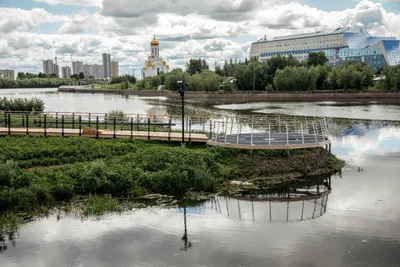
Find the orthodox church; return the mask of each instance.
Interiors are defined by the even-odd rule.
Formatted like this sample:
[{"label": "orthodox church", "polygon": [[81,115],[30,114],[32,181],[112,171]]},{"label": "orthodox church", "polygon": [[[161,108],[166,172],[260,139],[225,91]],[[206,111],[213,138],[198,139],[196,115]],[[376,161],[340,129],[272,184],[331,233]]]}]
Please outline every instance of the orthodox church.
[{"label": "orthodox church", "polygon": [[151,50],[151,54],[145,62],[145,64],[142,68],[142,78],[153,76],[156,76],[163,72],[168,74],[169,70],[169,66],[166,62],[159,54],[159,43],[156,39],[155,34],[150,44]]}]

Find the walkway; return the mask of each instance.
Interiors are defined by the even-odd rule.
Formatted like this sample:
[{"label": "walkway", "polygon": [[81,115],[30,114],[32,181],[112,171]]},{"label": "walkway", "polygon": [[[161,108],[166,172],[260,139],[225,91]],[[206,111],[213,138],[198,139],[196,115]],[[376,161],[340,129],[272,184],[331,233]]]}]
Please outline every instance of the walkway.
[{"label": "walkway", "polygon": [[[28,136],[26,135],[35,136],[83,136],[95,138],[99,138],[138,139],[143,140],[166,141],[182,141],[182,134],[175,132],[157,132],[135,131],[124,131],[116,130],[114,134],[114,130],[99,130],[96,135],[96,130],[88,131],[76,129],[72,129],[48,128],[45,130],[42,128],[29,128],[28,130],[23,128],[10,128],[10,133],[8,128],[0,128],[0,136],[10,135],[13,136]],[[190,142],[207,143],[208,137],[204,134],[198,134],[192,133],[185,135],[185,141]]]}]

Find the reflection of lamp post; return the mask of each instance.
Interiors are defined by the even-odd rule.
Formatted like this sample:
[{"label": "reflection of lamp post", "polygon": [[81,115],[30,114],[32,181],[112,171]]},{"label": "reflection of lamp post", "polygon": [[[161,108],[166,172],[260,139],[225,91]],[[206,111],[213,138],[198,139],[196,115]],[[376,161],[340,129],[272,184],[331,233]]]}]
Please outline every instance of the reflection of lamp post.
[{"label": "reflection of lamp post", "polygon": [[178,90],[178,91],[180,94],[182,101],[182,112],[181,110],[182,116],[182,147],[186,146],[185,145],[184,136],[184,98],[185,86],[186,86],[190,85],[182,80],[177,82],[179,84],[181,84],[181,89]]},{"label": "reflection of lamp post", "polygon": [[184,242],[184,247],[181,248],[181,251],[186,251],[190,248],[192,247],[192,243],[188,241],[187,227],[186,218],[186,207],[184,207],[184,236],[183,234],[182,239]]}]

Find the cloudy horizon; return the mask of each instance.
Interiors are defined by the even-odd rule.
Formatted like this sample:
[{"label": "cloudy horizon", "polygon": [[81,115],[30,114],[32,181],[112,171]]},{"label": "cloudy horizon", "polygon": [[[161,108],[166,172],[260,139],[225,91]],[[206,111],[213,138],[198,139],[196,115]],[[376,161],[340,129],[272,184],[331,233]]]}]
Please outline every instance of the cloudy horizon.
[{"label": "cloudy horizon", "polygon": [[167,61],[171,68],[183,67],[190,58],[205,58],[212,69],[215,63],[220,64],[229,59],[243,60],[249,55],[250,43],[266,35],[269,40],[277,36],[318,31],[330,31],[340,27],[363,27],[373,35],[400,37],[400,1],[344,0],[331,1],[303,0],[292,1],[284,0],[223,0],[205,1],[201,4],[193,0],[155,0],[146,2],[134,0],[0,0],[0,69],[13,69],[17,72],[42,72],[42,60],[52,59],[57,55],[60,66],[71,65],[71,61],[82,61],[88,64],[101,64],[101,53],[111,53],[112,60],[119,61],[120,74],[126,74],[135,70],[135,75],[139,77],[141,67],[150,52],[149,43],[155,33],[160,43],[160,53]]}]

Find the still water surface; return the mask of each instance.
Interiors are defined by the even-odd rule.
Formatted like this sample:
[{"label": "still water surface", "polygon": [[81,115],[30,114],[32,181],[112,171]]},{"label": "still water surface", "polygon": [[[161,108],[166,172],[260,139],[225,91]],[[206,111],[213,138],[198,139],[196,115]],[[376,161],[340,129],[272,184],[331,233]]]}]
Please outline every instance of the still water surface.
[{"label": "still water surface", "polygon": [[[272,105],[281,107],[279,112],[303,115],[330,115],[327,117],[354,117],[366,119],[362,121],[328,118],[331,133],[333,153],[348,162],[341,177],[332,177],[332,193],[323,200],[318,200],[315,210],[313,201],[305,201],[304,219],[301,220],[301,203],[284,203],[272,203],[270,212],[269,202],[253,202],[231,199],[219,198],[197,207],[186,207],[187,243],[182,237],[185,231],[185,213],[183,209],[172,209],[150,208],[118,214],[109,214],[97,220],[93,219],[84,220],[68,217],[59,220],[54,216],[29,223],[23,227],[14,246],[10,244],[0,257],[0,266],[27,266],[32,267],[49,266],[288,266],[292,267],[331,266],[400,266],[400,147],[400,128],[396,122],[383,123],[369,118],[390,120],[399,118],[399,108],[380,105],[365,113],[366,106],[343,106],[334,111],[335,105],[322,108],[318,103],[278,104],[263,103],[262,106]],[[45,93],[39,90],[31,95],[43,98],[52,110],[74,110],[107,112],[115,107],[128,108],[125,112],[145,112],[155,106],[139,98],[127,99],[117,96]],[[84,106],[70,108],[69,103],[86,103]],[[235,111],[236,106],[217,107]],[[254,110],[252,103],[247,109]]]}]

